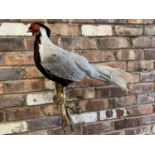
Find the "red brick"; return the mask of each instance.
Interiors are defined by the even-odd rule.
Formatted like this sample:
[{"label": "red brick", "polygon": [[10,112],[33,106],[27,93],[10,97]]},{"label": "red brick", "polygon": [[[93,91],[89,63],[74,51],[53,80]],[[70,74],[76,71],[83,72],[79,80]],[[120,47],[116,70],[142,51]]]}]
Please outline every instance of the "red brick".
[{"label": "red brick", "polygon": [[123,97],[111,98],[109,100],[109,108],[113,108],[122,107],[130,106],[136,104],[137,102],[136,96],[132,95],[134,96],[127,96]]},{"label": "red brick", "polygon": [[152,92],[154,88],[152,87],[154,87],[153,83],[145,83],[141,85],[141,92],[144,93]]},{"label": "red brick", "polygon": [[97,39],[98,49],[116,49],[125,48],[129,48],[130,46],[130,44],[128,38],[118,37],[111,37],[107,38]]},{"label": "red brick", "polygon": [[109,95],[110,97],[115,96],[123,96],[127,95],[127,92],[121,89],[122,88],[115,87],[111,87],[109,93]]},{"label": "red brick", "polygon": [[88,23],[95,23],[97,21],[94,19],[68,19],[69,22],[74,23],[83,23],[81,24]]},{"label": "red brick", "polygon": [[21,80],[23,81],[19,81],[5,82],[4,84],[4,88],[6,93],[12,93],[23,92],[38,91],[43,89],[44,87],[43,81],[41,80]]},{"label": "red brick", "polygon": [[33,65],[34,63],[33,56],[33,52],[14,52],[12,53],[7,53],[5,56],[5,61],[6,65]]},{"label": "red brick", "polygon": [[153,84],[151,83],[139,83],[137,84],[129,85],[129,93],[133,94],[144,93],[152,92],[153,90]]},{"label": "red brick", "polygon": [[100,81],[91,79],[85,79],[79,82],[77,82],[76,86],[79,87],[95,87],[105,85],[105,82],[104,81]]},{"label": "red brick", "polygon": [[115,31],[117,35],[122,36],[133,36],[142,35],[143,31],[143,27],[141,26],[137,26],[133,25],[135,26],[131,25],[133,26],[129,25],[131,26],[115,26]]},{"label": "red brick", "polygon": [[107,97],[105,98],[109,97],[109,95],[110,91],[109,93],[110,89],[109,87],[103,87],[101,88],[96,88],[96,95],[94,95],[98,98],[102,98]]},{"label": "red brick", "polygon": [[68,19],[49,19],[47,20],[49,24],[60,23],[64,23],[68,22]]},{"label": "red brick", "polygon": [[155,72],[153,71],[151,72],[141,73],[141,80],[144,82],[148,82],[155,81]]},{"label": "red brick", "polygon": [[95,135],[99,134],[103,132],[103,123],[98,122],[100,123],[96,123],[85,125],[83,127],[83,134],[88,135]]},{"label": "red brick", "polygon": [[41,108],[44,114],[44,115],[49,116],[51,116],[60,114],[60,112],[57,107],[57,106],[52,105],[49,105],[45,106]]},{"label": "red brick", "polygon": [[130,119],[126,119],[117,121],[114,122],[114,126],[116,130],[120,129],[134,127],[142,125],[141,124],[141,122],[139,118],[134,118]]},{"label": "red brick", "polygon": [[100,62],[104,61],[104,52],[100,53],[102,52],[97,52],[89,51],[83,54],[83,56],[87,58],[89,62]]},{"label": "red brick", "polygon": [[35,67],[28,67],[26,68],[25,69],[25,74],[26,78],[29,78],[27,79],[32,78],[37,78],[44,77],[40,71]]},{"label": "red brick", "polygon": [[132,129],[127,129],[125,132],[126,135],[147,135],[151,133],[150,128],[150,126],[143,126],[145,127],[140,127]]},{"label": "red brick", "polygon": [[1,67],[0,70],[0,80],[14,80],[23,79],[25,76],[25,70],[22,68],[17,68],[5,67]]},{"label": "red brick", "polygon": [[0,109],[5,108],[15,107],[22,106],[24,104],[25,100],[24,98],[26,98],[22,95],[18,94],[19,95],[10,95],[0,96]]},{"label": "red brick", "polygon": [[136,38],[135,38],[132,40],[133,48],[154,48],[155,46],[155,37],[138,37]]},{"label": "red brick", "polygon": [[125,130],[116,130],[118,131],[112,131],[104,134],[107,135],[125,135]]},{"label": "red brick", "polygon": [[155,58],[155,50],[151,49],[146,49],[148,50],[144,50],[144,58],[147,60],[154,60]]},{"label": "red brick", "polygon": [[145,35],[155,35],[155,26],[153,25],[149,25],[145,26],[145,27],[144,31]]},{"label": "red brick", "polygon": [[146,125],[153,124],[155,123],[155,114],[150,114],[152,115],[148,115],[141,117],[142,125]]},{"label": "red brick", "polygon": [[39,130],[35,131],[23,133],[18,134],[20,135],[48,135],[48,131],[46,130]]},{"label": "red brick", "polygon": [[99,23],[105,24],[108,23],[109,25],[109,23],[113,24],[114,23],[118,24],[122,24],[126,23],[126,19],[96,19],[96,22]]},{"label": "red brick", "polygon": [[134,72],[131,72],[133,73],[130,73],[132,77],[133,82],[132,80],[133,84],[135,82],[140,82],[140,73],[136,72],[138,73]]},{"label": "red brick", "polygon": [[155,94],[153,93],[149,93],[151,94],[142,94],[138,95],[137,101],[138,99],[138,104],[144,104],[153,103],[154,101]]},{"label": "red brick", "polygon": [[90,99],[94,98],[95,97],[95,93],[94,88],[84,88],[86,89],[82,88],[84,89],[69,89],[67,93],[67,99],[68,101],[75,100]]},{"label": "red brick", "polygon": [[30,120],[28,122],[29,130],[40,130],[49,128],[57,126],[60,126],[61,125],[61,121],[60,116],[49,116],[51,117],[46,117]]},{"label": "red brick", "polygon": [[96,111],[103,110],[108,108],[108,103],[107,99],[97,99],[93,100],[85,102],[80,102],[79,104],[80,110],[85,111]]},{"label": "red brick", "polygon": [[49,25],[53,33],[54,31],[57,35],[58,34],[65,36],[78,36],[79,32],[79,26],[76,24],[51,24]]},{"label": "red brick", "polygon": [[126,70],[126,62],[123,61],[119,62],[121,61],[117,61],[113,62],[107,62],[102,64],[105,65],[115,68],[118,68],[124,70]]},{"label": "red brick", "polygon": [[0,54],[0,65],[3,65],[4,63],[4,55],[2,54]]},{"label": "red brick", "polygon": [[25,108],[21,107],[23,108],[17,108],[6,110],[5,114],[6,116],[7,121],[22,120],[36,118],[43,116],[44,116],[43,112],[41,111],[40,107],[36,107],[28,108],[27,107]]},{"label": "red brick", "polygon": [[3,122],[4,120],[4,114],[1,110],[0,112],[0,122]]},{"label": "red brick", "polygon": [[12,51],[23,50],[25,48],[24,45],[23,39],[19,38],[0,38],[0,51],[4,51],[2,52],[8,51]]},{"label": "red brick", "polygon": [[154,20],[155,19],[143,19],[143,23],[146,24],[153,24]]},{"label": "red brick", "polygon": [[57,128],[53,128],[49,130],[48,129],[48,134],[51,135],[64,135],[64,133],[61,127],[55,127]]},{"label": "red brick", "polygon": [[144,61],[129,61],[128,64],[128,71],[137,71],[141,72],[144,71],[148,71],[153,70],[154,66],[153,62],[152,61],[148,61],[144,60],[146,61],[142,60]]},{"label": "red brick", "polygon": [[99,62],[110,61],[114,61],[115,59],[115,57],[114,52],[110,51],[88,51],[82,54],[82,55],[87,58],[89,62]]},{"label": "red brick", "polygon": [[107,132],[114,130],[113,122],[111,121],[105,121],[101,122],[103,123],[103,135],[106,131]]},{"label": "red brick", "polygon": [[[47,21],[47,19],[19,19],[19,21],[27,23],[38,22],[39,22],[43,23]],[[18,21],[16,19],[12,21]]]},{"label": "red brick", "polygon": [[131,24],[143,24],[143,19],[128,19],[127,22]]},{"label": "red brick", "polygon": [[4,94],[4,90],[3,85],[4,84],[0,83],[0,94]]},{"label": "red brick", "polygon": [[61,38],[60,43],[59,43],[62,48],[69,49],[73,49],[71,50],[76,49],[97,49],[97,45],[95,39],[81,38]]},{"label": "red brick", "polygon": [[25,39],[26,49],[29,50],[33,50],[34,46],[34,38],[27,38],[29,39]]},{"label": "red brick", "polygon": [[153,112],[153,106],[150,104],[146,105],[140,105],[132,107],[127,109],[127,112],[129,116],[133,116],[146,115],[154,113]]},{"label": "red brick", "polygon": [[116,53],[116,58],[119,60],[143,60],[144,56],[144,51],[142,50],[121,50],[117,52]]}]

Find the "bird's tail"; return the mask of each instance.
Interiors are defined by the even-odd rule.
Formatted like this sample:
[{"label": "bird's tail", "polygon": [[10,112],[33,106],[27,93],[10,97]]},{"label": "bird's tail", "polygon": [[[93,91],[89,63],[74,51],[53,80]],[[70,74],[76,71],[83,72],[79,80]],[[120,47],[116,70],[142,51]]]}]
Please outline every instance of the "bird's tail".
[{"label": "bird's tail", "polygon": [[128,73],[120,69],[108,67],[109,66],[93,65],[99,73],[100,76],[98,77],[96,77],[96,79],[101,80],[105,80],[115,84],[121,88],[126,91],[128,91],[127,84],[128,83],[132,83],[132,78],[131,74]]}]

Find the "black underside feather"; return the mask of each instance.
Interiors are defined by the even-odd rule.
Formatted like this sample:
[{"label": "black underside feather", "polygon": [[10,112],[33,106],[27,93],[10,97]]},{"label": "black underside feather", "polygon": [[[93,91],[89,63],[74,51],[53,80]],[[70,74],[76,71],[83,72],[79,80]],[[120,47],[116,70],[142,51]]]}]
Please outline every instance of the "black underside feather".
[{"label": "black underside feather", "polygon": [[36,35],[36,39],[34,45],[34,60],[37,67],[44,76],[49,79],[53,81],[62,85],[63,86],[67,86],[71,83],[73,82],[73,81],[61,78],[56,76],[50,73],[53,71],[51,71],[49,72],[48,70],[44,69],[45,68],[41,65],[41,61],[39,51],[39,44],[41,43],[40,40],[40,33],[37,37]]}]

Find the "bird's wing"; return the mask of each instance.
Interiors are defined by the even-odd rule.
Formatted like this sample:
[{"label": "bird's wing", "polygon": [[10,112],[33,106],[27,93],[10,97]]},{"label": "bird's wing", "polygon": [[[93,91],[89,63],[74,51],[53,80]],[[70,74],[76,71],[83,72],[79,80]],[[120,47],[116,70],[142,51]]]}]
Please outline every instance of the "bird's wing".
[{"label": "bird's wing", "polygon": [[62,49],[60,52],[60,50],[53,54],[52,54],[48,57],[42,62],[43,67],[50,73],[55,75],[56,76],[66,79],[74,81],[80,81],[85,78],[85,72],[81,70],[77,64],[76,63],[74,56],[73,55],[75,54],[72,54],[69,52]]}]

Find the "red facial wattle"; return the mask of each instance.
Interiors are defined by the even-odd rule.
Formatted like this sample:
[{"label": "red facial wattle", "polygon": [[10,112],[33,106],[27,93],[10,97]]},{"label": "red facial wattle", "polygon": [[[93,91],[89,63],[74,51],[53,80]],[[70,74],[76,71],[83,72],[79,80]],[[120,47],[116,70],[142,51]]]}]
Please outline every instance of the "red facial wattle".
[{"label": "red facial wattle", "polygon": [[37,24],[32,24],[29,28],[29,32],[32,32],[34,36],[35,34],[36,36],[39,35],[40,31],[40,26]]}]

